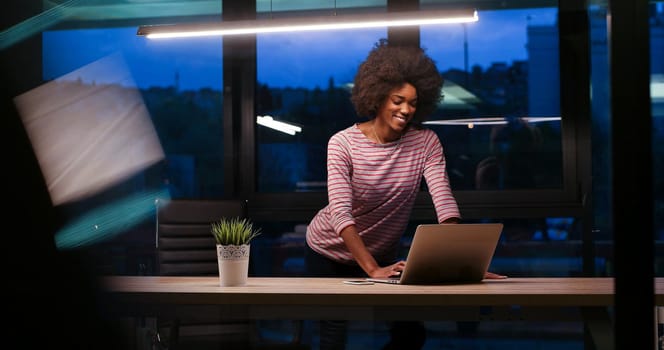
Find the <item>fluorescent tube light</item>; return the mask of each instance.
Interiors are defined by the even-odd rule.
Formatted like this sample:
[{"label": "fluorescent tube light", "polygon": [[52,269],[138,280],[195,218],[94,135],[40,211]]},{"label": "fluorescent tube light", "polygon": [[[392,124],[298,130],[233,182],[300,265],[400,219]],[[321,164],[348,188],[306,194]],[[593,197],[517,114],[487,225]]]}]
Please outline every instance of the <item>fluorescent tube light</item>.
[{"label": "fluorescent tube light", "polygon": [[298,126],[284,122],[274,120],[271,116],[267,115],[268,116],[257,116],[256,120],[257,124],[268,127],[273,129],[290,135],[294,135],[298,132],[302,132],[302,128]]},{"label": "fluorescent tube light", "polygon": [[409,26],[474,22],[478,21],[477,11],[473,10],[423,10],[419,11],[373,13],[338,15],[328,16],[258,19],[252,20],[225,21],[209,23],[140,26],[136,34],[152,39],[234,35],[268,33],[303,31],[332,30],[404,26]]}]

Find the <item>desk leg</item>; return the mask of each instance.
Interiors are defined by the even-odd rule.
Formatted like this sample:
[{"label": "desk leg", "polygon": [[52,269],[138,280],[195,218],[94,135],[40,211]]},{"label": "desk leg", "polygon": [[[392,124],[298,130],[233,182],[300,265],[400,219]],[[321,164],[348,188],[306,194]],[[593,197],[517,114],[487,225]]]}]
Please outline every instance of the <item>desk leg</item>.
[{"label": "desk leg", "polygon": [[580,311],[584,321],[586,348],[597,350],[615,350],[613,331],[613,323],[606,307],[582,307]]}]

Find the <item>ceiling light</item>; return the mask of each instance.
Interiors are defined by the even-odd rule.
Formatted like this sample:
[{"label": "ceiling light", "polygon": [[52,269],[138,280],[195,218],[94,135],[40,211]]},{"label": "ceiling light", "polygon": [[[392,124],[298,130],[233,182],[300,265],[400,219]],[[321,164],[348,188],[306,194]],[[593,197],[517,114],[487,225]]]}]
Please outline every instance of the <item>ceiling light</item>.
[{"label": "ceiling light", "polygon": [[267,115],[265,116],[257,116],[256,120],[257,124],[271,128],[282,132],[290,135],[294,135],[298,132],[302,131],[302,127],[288,123],[274,120],[272,116]]},{"label": "ceiling light", "polygon": [[478,22],[477,12],[473,10],[423,10],[421,11],[351,14],[310,17],[278,18],[249,20],[227,21],[208,23],[157,25],[140,26],[136,34],[152,39],[234,35],[268,33],[303,31],[332,30],[368,28],[425,25]]}]

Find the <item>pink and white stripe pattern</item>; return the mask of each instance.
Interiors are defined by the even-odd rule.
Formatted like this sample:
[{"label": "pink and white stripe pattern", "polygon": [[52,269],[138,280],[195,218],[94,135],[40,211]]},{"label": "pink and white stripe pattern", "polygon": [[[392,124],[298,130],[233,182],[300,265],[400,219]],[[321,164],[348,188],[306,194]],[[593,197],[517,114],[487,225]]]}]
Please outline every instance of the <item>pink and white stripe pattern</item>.
[{"label": "pink and white stripe pattern", "polygon": [[318,212],[307,228],[307,242],[312,249],[325,256],[339,262],[352,263],[354,259],[339,234],[348,225],[355,224],[367,248],[377,259],[393,257],[409,220],[410,214],[423,176],[428,186],[439,222],[454,217],[460,218],[458,207],[449,185],[442,146],[436,134],[428,129],[409,129],[402,139],[384,144],[377,144],[368,139],[361,131],[358,126],[354,125],[333,135],[328,144],[327,165],[328,177],[327,182],[329,204]]}]

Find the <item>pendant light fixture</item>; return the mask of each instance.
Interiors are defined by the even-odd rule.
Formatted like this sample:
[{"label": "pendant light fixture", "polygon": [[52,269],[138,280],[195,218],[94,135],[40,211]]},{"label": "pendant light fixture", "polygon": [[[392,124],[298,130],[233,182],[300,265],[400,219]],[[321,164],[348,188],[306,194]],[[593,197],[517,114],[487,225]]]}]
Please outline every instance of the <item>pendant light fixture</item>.
[{"label": "pendant light fixture", "polygon": [[210,23],[203,23],[139,26],[137,35],[153,39],[235,35],[269,33],[356,29],[385,27],[414,26],[459,23],[468,23],[478,21],[478,15],[474,9],[445,10],[427,10],[416,11],[390,12],[373,13],[345,14],[309,17],[305,16],[290,18],[276,18],[214,22]]}]

